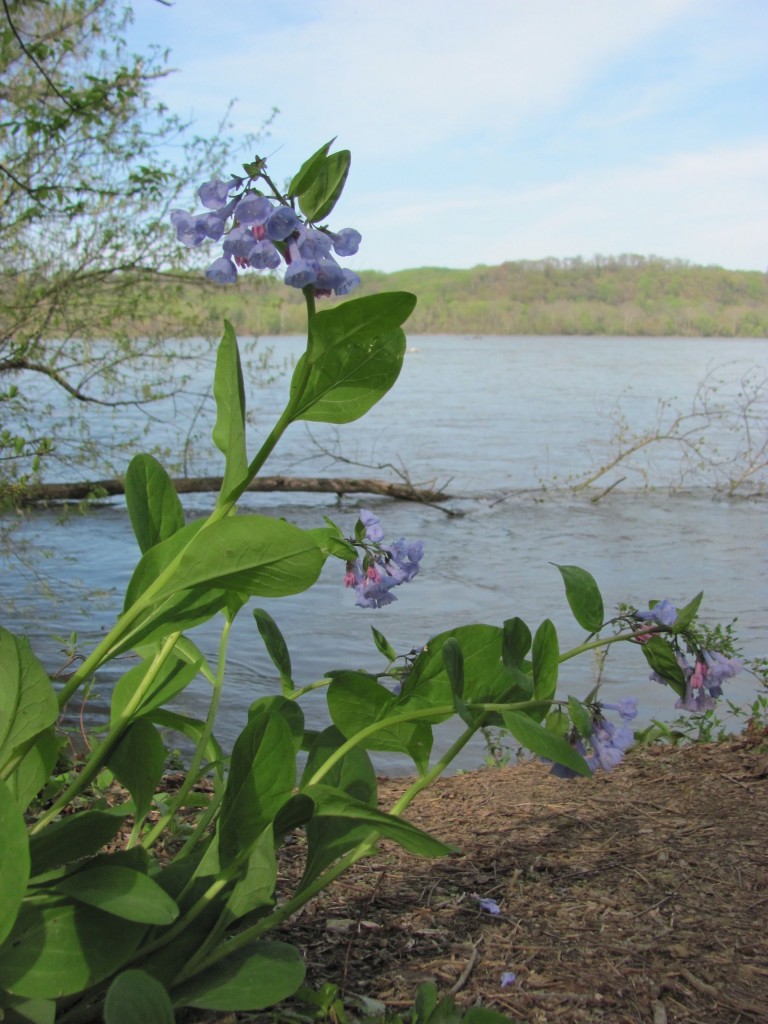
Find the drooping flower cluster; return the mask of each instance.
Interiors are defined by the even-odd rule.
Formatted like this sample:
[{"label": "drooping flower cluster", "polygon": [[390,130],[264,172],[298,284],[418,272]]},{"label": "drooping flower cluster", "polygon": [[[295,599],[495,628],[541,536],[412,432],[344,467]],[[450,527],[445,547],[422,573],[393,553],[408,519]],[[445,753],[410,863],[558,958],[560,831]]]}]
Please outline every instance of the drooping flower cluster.
[{"label": "drooping flower cluster", "polygon": [[[722,695],[722,684],[725,679],[735,676],[743,668],[743,660],[739,658],[728,658],[720,653],[702,650],[696,655],[693,666],[682,652],[676,652],[676,659],[685,679],[685,694],[674,703],[676,708],[698,713],[702,713],[715,708],[714,699]],[[667,681],[656,672],[652,672],[649,679],[666,685]]]},{"label": "drooping flower cluster", "polygon": [[206,271],[206,277],[219,284],[235,283],[239,269],[277,270],[285,260],[287,267],[283,282],[298,289],[312,284],[316,295],[346,295],[360,283],[360,277],[352,271],[341,267],[334,258],[332,251],[338,256],[353,256],[358,250],[361,239],[360,233],[350,227],[335,233],[304,222],[290,205],[269,198],[250,188],[250,179],[234,177],[227,181],[214,179],[203,184],[196,193],[208,212],[195,215],[179,209],[171,211],[170,218],[180,242],[191,249],[206,242],[223,240],[223,255],[214,261]]},{"label": "drooping flower cluster", "polygon": [[423,542],[401,539],[390,544],[383,544],[384,532],[379,519],[368,510],[361,510],[354,543],[363,549],[363,557],[346,563],[345,586],[356,589],[356,605],[365,608],[379,608],[396,600],[396,596],[392,592],[392,588],[412,580],[418,572],[424,551]]},{"label": "drooping flower cluster", "polygon": [[[584,738],[574,730],[571,735],[570,742],[575,751],[582,755],[593,772],[599,769],[610,771],[620,763],[626,751],[634,742],[633,730],[625,724],[637,716],[637,702],[635,698],[624,698],[616,704],[601,703],[595,706],[591,724],[591,732]],[[565,765],[554,763],[551,770],[552,775],[562,778],[576,778],[577,773]],[[616,725],[602,715],[605,710],[617,711],[622,721],[620,725]],[[591,746],[591,752],[586,748]]]},{"label": "drooping flower cluster", "polygon": [[[736,657],[727,657],[721,653],[700,648],[689,640],[689,647],[694,656],[694,664],[690,663],[680,650],[675,650],[675,657],[685,680],[685,694],[675,702],[675,708],[693,712],[702,713],[715,708],[714,700],[722,695],[722,684],[725,679],[735,676],[743,667],[743,659]],[[653,608],[635,613],[636,619],[651,620],[659,625],[671,627],[677,622],[678,611],[671,601],[665,599],[655,604]],[[667,680],[653,670],[650,675],[651,680],[667,685]]]}]

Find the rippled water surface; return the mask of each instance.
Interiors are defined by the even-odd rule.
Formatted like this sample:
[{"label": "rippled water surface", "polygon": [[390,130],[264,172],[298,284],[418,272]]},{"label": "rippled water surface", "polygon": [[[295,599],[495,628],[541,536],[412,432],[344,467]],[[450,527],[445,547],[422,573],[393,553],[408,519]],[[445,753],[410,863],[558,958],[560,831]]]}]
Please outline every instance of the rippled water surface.
[{"label": "rippled water surface", "polygon": [[[430,337],[410,339],[404,371],[390,395],[363,421],[336,429],[313,424],[312,434],[325,449],[339,447],[346,458],[405,466],[414,481],[446,481],[455,518],[436,508],[372,498],[342,499],[311,495],[247,495],[242,509],[284,516],[303,526],[319,526],[325,514],[351,529],[360,502],[379,513],[389,538],[422,538],[427,548],[422,573],[411,586],[400,588],[397,603],[374,613],[353,607],[353,594],[342,587],[343,564],[333,561],[311,592],[279,601],[263,602],[287,636],[297,682],[309,683],[331,668],[382,667],[369,635],[372,623],[403,653],[450,626],[522,616],[534,629],[545,616],[554,619],[562,649],[579,643],[583,635],[567,611],[559,575],[550,562],[583,565],[597,578],[609,610],[622,600],[639,604],[665,596],[680,604],[704,588],[704,617],[712,623],[738,617],[738,631],[748,655],[768,653],[765,571],[766,525],[764,501],[719,499],[702,483],[681,493],[641,489],[641,474],[616,470],[604,480],[606,486],[627,475],[602,501],[539,489],[540,480],[562,480],[606,460],[612,429],[610,412],[619,396],[633,430],[653,426],[660,399],[689,405],[700,381],[715,367],[732,364],[722,376],[733,381],[749,366],[767,366],[767,342],[683,339],[485,338]],[[50,510],[28,513],[16,528],[16,550],[46,550],[29,564],[52,585],[49,593],[14,558],[3,565],[3,622],[11,629],[25,632],[50,668],[61,664],[59,637],[76,630],[83,645],[100,637],[114,620],[137,555],[124,504],[117,500],[82,517]],[[227,686],[217,734],[226,747],[238,735],[249,702],[276,689],[276,677],[248,612],[235,623]],[[671,692],[648,682],[645,662],[634,649],[610,656],[605,669],[606,695],[639,697],[642,721],[673,717]],[[309,475],[390,475],[390,471],[338,466],[318,453],[303,427],[295,424],[270,466],[270,471]],[[248,396],[254,414],[252,450],[279,410],[287,388],[286,376]],[[563,692],[584,695],[593,685],[593,665],[584,657],[562,666]],[[676,479],[680,456],[672,449],[654,451],[646,467],[661,486]],[[188,427],[179,418],[157,425],[148,440],[179,447]],[[110,682],[124,669],[111,666],[100,676],[88,713],[97,716],[108,700]],[[210,443],[202,440],[195,448],[193,472],[216,472],[219,460]],[[181,709],[202,713],[206,694],[203,685],[182,695]],[[755,683],[744,675],[733,682],[729,695],[742,704],[754,694]],[[301,351],[297,339],[273,339],[275,357],[290,360]],[[322,697],[308,698],[304,707],[312,726],[326,723]],[[217,631],[208,624],[197,631],[199,644],[212,655],[216,647]],[[184,499],[191,516],[205,512],[213,497],[201,494]],[[465,752],[462,765],[477,765],[484,752],[480,743]],[[394,756],[382,755],[378,765],[392,772],[408,768]],[[96,612],[83,595],[81,584],[97,589]],[[439,735],[435,750],[446,747],[453,734],[449,725]]]}]

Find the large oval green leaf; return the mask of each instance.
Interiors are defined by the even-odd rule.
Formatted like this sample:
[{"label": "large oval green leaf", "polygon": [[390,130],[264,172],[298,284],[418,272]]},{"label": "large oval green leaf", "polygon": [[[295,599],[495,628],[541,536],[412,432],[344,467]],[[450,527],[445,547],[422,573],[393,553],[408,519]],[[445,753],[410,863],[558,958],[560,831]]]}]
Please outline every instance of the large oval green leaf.
[{"label": "large oval green leaf", "polygon": [[79,992],[109,976],[133,953],[146,929],[146,925],[124,921],[117,922],[115,917],[89,906],[67,902],[52,906],[23,905],[13,929],[0,950],[0,987],[13,994],[33,998],[54,999]]},{"label": "large oval green leaf", "polygon": [[326,558],[313,534],[285,521],[263,516],[229,516],[190,536],[188,527],[146,553],[139,563],[130,582],[126,599],[126,608],[130,607],[155,581],[184,547],[181,563],[169,579],[153,593],[153,602],[159,602],[173,595],[202,585],[233,590],[254,596],[279,597],[301,592],[315,583]]},{"label": "large oval green leaf", "polygon": [[104,1024],[174,1024],[175,1018],[170,998],[165,988],[155,978],[141,970],[128,970],[117,976],[108,989],[104,1009]]},{"label": "large oval green leaf", "polygon": [[78,902],[84,903],[126,920],[151,924],[166,925],[172,923],[180,912],[174,900],[154,881],[142,872],[110,864],[101,864],[67,876],[56,884],[56,889]]},{"label": "large oval green leaf", "polygon": [[200,975],[173,992],[174,1005],[224,1011],[242,1011],[259,1010],[273,1005],[294,994],[303,983],[305,967],[298,950],[288,944],[264,941],[256,942],[205,968]]},{"label": "large oval green leaf", "polygon": [[0,943],[4,940],[13,927],[24,896],[30,870],[29,843],[23,816],[15,799],[9,788],[4,782],[0,781],[0,835],[2,839],[0,843]]},{"label": "large oval green leaf", "polygon": [[[383,397],[396,381],[401,369],[406,346],[405,336],[400,327],[414,309],[416,298],[408,292],[389,292],[350,301],[315,315],[312,328],[312,346],[309,357],[305,354],[297,364],[292,381],[292,419],[339,423],[347,423],[359,418]],[[308,358],[310,363],[307,379],[299,395],[300,382],[304,380]]]},{"label": "large oval green leaf", "polygon": [[567,565],[559,565],[554,563],[560,572],[564,582],[568,603],[575,618],[579,625],[590,633],[598,632],[602,627],[604,620],[604,607],[602,597],[596,581],[589,572],[577,566]]},{"label": "large oval green leaf", "polygon": [[54,723],[58,716],[58,703],[48,675],[31,650],[27,641],[0,627],[0,766],[11,758],[16,748]]},{"label": "large oval green leaf", "polygon": [[169,538],[185,525],[184,514],[181,502],[171,480],[163,466],[150,454],[140,454],[131,459],[125,478],[125,494],[130,520],[141,551],[145,552],[158,543]]}]

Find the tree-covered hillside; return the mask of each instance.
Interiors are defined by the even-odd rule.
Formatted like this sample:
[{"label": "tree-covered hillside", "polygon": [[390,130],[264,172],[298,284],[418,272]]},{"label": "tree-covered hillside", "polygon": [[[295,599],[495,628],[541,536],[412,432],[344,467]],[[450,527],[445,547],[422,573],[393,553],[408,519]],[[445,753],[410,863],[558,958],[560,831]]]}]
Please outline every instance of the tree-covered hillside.
[{"label": "tree-covered hillside", "polygon": [[[622,256],[509,262],[498,266],[479,266],[471,269],[421,268],[392,273],[362,272],[362,287],[357,294],[368,294],[389,289],[405,289],[418,295],[419,303],[409,322],[409,334],[429,333],[550,335],[557,334],[592,335],[768,337],[768,275],[754,271],[732,271],[712,266],[693,266],[683,261],[626,255]],[[199,306],[201,329],[216,330],[223,316],[231,320],[240,334],[290,334],[302,331],[303,304],[301,293],[283,287],[278,281],[254,275],[242,275],[238,285],[213,291],[198,279],[183,288],[179,300]]]}]

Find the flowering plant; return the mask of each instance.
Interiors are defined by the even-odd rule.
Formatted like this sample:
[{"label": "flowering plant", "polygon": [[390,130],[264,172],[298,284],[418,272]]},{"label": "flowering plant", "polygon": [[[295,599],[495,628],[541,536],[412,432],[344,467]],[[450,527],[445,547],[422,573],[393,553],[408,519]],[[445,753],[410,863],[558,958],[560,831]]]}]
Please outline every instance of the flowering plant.
[{"label": "flowering plant", "polygon": [[[452,627],[400,658],[380,630],[373,628],[374,645],[387,662],[384,671],[334,670],[304,685],[294,677],[289,650],[275,620],[261,608],[252,615],[279,678],[279,692],[253,701],[231,752],[222,751],[213,733],[226,682],[228,641],[233,623],[253,598],[277,598],[311,588],[328,558],[340,559],[339,580],[355,590],[357,605],[378,610],[395,599],[394,588],[412,582],[429,556],[420,540],[388,541],[378,517],[362,509],[351,536],[332,521],[309,531],[267,516],[238,513],[237,502],[291,423],[303,420],[345,423],[364,415],[396,381],[406,349],[402,327],[417,300],[403,291],[362,297],[320,312],[315,299],[331,290],[341,295],[354,283],[329,254],[352,253],[360,237],[349,229],[335,234],[319,223],[332,212],[347,176],[349,153],[330,154],[328,143],[303,165],[283,196],[272,184],[262,160],[245,166],[246,178],[207,181],[198,194],[209,213],[171,215],[182,243],[224,239],[224,253],[208,271],[215,280],[230,281],[244,267],[275,269],[284,260],[286,284],[303,289],[307,310],[307,348],[295,367],[285,408],[253,457],[248,458],[244,386],[236,335],[227,323],[218,352],[213,388],[218,412],[212,436],[225,461],[221,488],[209,517],[189,521],[166,471],[151,455],[136,455],[125,472],[126,502],[140,553],[119,619],[68,680],[56,690],[26,641],[0,628],[0,833],[0,1006],[4,1020],[127,1023],[137,1005],[148,1020],[170,1021],[176,1006],[220,1011],[265,1009],[298,992],[305,970],[298,949],[269,935],[385,837],[422,856],[443,856],[451,847],[411,825],[403,815],[416,795],[436,779],[481,728],[501,727],[563,774],[586,776],[615,766],[630,743],[635,702],[603,703],[595,690],[585,701],[557,697],[559,665],[570,658],[621,641],[639,646],[656,676],[675,689],[684,708],[713,695],[739,665],[713,650],[700,650],[690,629],[702,595],[679,611],[664,601],[606,622],[602,597],[593,576],[577,566],[558,566],[573,615],[588,636],[581,645],[561,652],[554,624],[546,619],[533,633],[521,618]],[[132,660],[112,691],[109,721],[77,771],[64,776],[56,767],[61,738],[55,726],[61,709],[105,664],[130,653]],[[417,776],[390,810],[380,811],[370,751],[400,751],[412,759]],[[194,746],[181,788],[165,800],[156,792],[168,756],[161,728],[184,732]],[[294,891],[276,899],[279,847],[298,829],[305,844],[304,874]],[[208,712],[201,720],[175,712],[172,701],[199,676],[211,688]],[[180,810],[194,807],[197,824],[162,859],[154,856]],[[317,732],[306,724],[300,699],[324,688],[331,725]],[[218,656],[211,662],[188,631],[216,615],[222,622]],[[458,716],[464,729],[441,757],[432,757],[434,728]],[[203,807],[192,787],[205,776],[212,784]],[[116,779],[123,795],[104,802],[99,797]],[[478,895],[479,907],[496,914],[498,905]],[[689,667],[681,646],[696,658]]]}]

